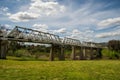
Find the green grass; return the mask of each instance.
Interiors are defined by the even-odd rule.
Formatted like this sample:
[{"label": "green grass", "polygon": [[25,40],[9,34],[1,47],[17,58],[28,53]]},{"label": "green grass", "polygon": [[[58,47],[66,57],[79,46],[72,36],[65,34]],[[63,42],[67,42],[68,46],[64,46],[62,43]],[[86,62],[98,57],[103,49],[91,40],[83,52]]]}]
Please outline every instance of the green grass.
[{"label": "green grass", "polygon": [[53,62],[47,61],[25,61],[7,60],[0,60],[0,80],[120,80],[120,61],[116,60],[109,60],[91,61],[51,61]]}]

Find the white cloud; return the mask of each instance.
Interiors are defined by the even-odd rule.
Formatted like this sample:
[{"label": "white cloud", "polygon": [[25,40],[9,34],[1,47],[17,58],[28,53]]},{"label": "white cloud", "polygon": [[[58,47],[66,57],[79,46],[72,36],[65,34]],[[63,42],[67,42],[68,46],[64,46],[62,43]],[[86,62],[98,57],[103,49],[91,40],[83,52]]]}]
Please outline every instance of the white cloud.
[{"label": "white cloud", "polygon": [[48,29],[48,26],[45,24],[34,24],[33,27],[36,28],[41,28]]},{"label": "white cloud", "polygon": [[1,9],[4,11],[8,11],[8,7],[5,7]]},{"label": "white cloud", "polygon": [[0,25],[1,26],[5,28],[6,29],[10,29],[11,27],[11,25],[7,24],[3,24],[5,25]]},{"label": "white cloud", "polygon": [[105,38],[117,36],[120,36],[120,30],[116,30],[118,31],[109,32],[98,34],[94,37],[98,38]]},{"label": "white cloud", "polygon": [[81,32],[77,29],[75,29],[71,32],[74,34],[81,34]]},{"label": "white cloud", "polygon": [[103,27],[107,27],[115,25],[120,25],[120,17],[116,18],[112,18],[104,20],[98,23],[98,26]]},{"label": "white cloud", "polygon": [[37,19],[40,15],[35,13],[23,12],[17,12],[19,13],[11,14],[10,13],[8,14],[10,19],[16,22],[23,21],[21,22],[32,20],[33,19]]},{"label": "white cloud", "polygon": [[65,11],[65,7],[61,5],[60,6],[58,2],[50,1],[35,0],[31,0],[31,3],[29,7],[27,5],[28,9],[27,10],[16,12],[18,13],[10,14],[12,13],[7,14],[12,21],[18,22],[22,22],[31,20],[40,18],[40,16],[49,16],[54,15],[54,16],[60,13]]},{"label": "white cloud", "polygon": [[34,24],[33,27],[33,29],[38,30],[43,32],[47,32],[48,30],[48,26],[45,24]]},{"label": "white cloud", "polygon": [[39,14],[50,16],[48,15],[53,15],[57,14],[61,12],[64,12],[65,8],[65,7],[58,4],[58,2],[51,2],[53,1],[44,2],[41,0],[31,0],[34,2],[30,4],[32,5],[28,8],[32,11],[33,11],[33,10],[37,12],[37,13],[41,13]]},{"label": "white cloud", "polygon": [[8,12],[9,8],[7,7],[0,7],[0,14],[4,15]]},{"label": "white cloud", "polygon": [[54,30],[53,29],[53,33],[62,33],[63,34],[67,32],[66,29],[67,28],[60,28],[62,29]]},{"label": "white cloud", "polygon": [[11,28],[11,25],[6,24],[4,25],[7,29]]},{"label": "white cloud", "polygon": [[[68,37],[80,40],[81,41],[93,41],[93,33],[95,32],[89,29],[85,30],[86,31],[81,31],[77,29],[73,29],[73,32],[72,30],[71,35],[67,36]],[[70,32],[68,33],[70,34]]]}]

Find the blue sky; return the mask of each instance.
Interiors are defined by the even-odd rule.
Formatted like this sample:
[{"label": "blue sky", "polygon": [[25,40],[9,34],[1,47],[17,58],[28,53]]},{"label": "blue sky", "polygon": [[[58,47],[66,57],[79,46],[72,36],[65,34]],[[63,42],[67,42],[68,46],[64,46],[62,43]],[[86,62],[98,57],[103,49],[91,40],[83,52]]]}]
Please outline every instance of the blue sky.
[{"label": "blue sky", "polygon": [[78,39],[81,41],[87,41],[104,42],[114,39],[120,40],[120,0],[0,0],[0,24],[5,26],[8,28],[14,28],[17,24],[17,26],[26,27],[39,30],[45,32],[47,32],[59,35],[61,37],[68,37]]}]

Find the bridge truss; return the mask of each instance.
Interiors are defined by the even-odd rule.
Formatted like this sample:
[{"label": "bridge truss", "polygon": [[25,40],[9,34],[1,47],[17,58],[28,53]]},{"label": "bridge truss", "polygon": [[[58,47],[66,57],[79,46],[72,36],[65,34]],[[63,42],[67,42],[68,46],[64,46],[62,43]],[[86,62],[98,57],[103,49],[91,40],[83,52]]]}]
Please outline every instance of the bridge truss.
[{"label": "bridge truss", "polygon": [[80,40],[70,38],[64,37],[66,38],[62,39],[57,35],[52,34],[43,32],[41,31],[31,29],[18,26],[15,27],[15,28],[10,31],[2,30],[0,30],[0,39],[3,40],[15,41],[26,42],[40,43],[47,44],[51,44],[64,45],[79,46],[93,47],[97,47],[97,45],[95,44],[81,43]]}]

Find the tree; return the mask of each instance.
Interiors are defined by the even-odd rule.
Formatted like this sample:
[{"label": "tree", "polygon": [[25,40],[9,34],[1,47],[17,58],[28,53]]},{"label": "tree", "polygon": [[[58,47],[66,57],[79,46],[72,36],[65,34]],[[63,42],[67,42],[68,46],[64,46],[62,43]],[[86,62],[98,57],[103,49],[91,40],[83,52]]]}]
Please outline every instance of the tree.
[{"label": "tree", "polygon": [[118,59],[120,56],[120,40],[110,40],[108,43],[108,47],[111,52],[112,50],[112,53],[109,53],[113,55],[112,57],[116,57]]},{"label": "tree", "polygon": [[111,50],[115,50],[113,51],[119,52],[120,48],[120,40],[110,40],[108,43],[108,48]]}]

